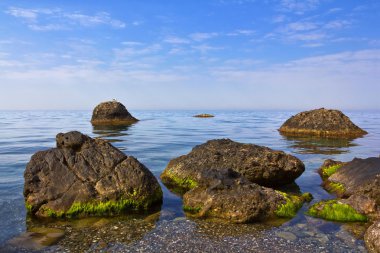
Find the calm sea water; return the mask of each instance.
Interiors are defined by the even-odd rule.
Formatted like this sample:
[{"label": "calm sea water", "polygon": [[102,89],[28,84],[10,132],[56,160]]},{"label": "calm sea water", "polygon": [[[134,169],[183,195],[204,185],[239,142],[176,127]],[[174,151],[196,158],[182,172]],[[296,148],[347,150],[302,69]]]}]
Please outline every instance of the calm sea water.
[{"label": "calm sea water", "polygon": [[[40,150],[44,150],[55,146],[55,135],[60,132],[77,130],[94,137],[102,137],[108,139],[117,147],[129,155],[133,155],[143,163],[158,177],[168,163],[170,159],[189,152],[193,147],[210,139],[223,138],[229,138],[241,142],[263,145],[290,153],[301,159],[306,164],[306,171],[296,182],[303,192],[311,192],[316,200],[333,197],[320,187],[321,180],[316,170],[324,160],[329,158],[348,161],[356,157],[380,156],[380,112],[345,112],[355,123],[370,133],[366,137],[353,140],[336,140],[304,138],[286,138],[280,135],[277,130],[284,121],[297,112],[287,111],[205,111],[216,115],[216,118],[202,119],[192,117],[197,111],[135,111],[131,112],[142,121],[129,127],[120,127],[111,129],[93,128],[89,122],[91,111],[0,111],[0,245],[26,230],[26,214],[23,198],[23,171],[32,154]],[[181,210],[181,199],[174,195],[164,188],[164,203],[161,210],[174,212],[176,217],[185,216]]]}]

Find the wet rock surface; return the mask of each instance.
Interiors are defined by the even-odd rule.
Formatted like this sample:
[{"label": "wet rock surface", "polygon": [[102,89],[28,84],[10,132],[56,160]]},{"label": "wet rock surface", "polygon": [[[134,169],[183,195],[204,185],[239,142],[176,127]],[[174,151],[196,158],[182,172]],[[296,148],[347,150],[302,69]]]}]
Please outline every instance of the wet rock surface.
[{"label": "wet rock surface", "polygon": [[278,192],[270,188],[263,187],[249,181],[231,169],[227,170],[219,170],[212,169],[203,171],[199,186],[185,193],[183,197],[184,210],[194,217],[211,217],[224,219],[236,223],[245,223],[262,220],[270,217],[274,217],[276,211],[281,204],[286,204],[286,200],[284,196]]},{"label": "wet rock surface", "polygon": [[220,139],[218,140],[211,140],[201,145],[194,147],[190,153],[171,160],[161,175],[162,181],[170,187],[176,187],[183,188],[187,190],[195,187],[199,182],[199,175],[203,175],[202,171],[210,169],[231,169],[239,173],[250,181],[265,186],[279,186],[291,183],[304,172],[305,168],[304,164],[298,159],[281,151],[276,151],[266,147],[250,144],[246,144],[235,142],[229,139]]},{"label": "wet rock surface", "polygon": [[330,110],[323,108],[320,109],[312,110],[299,113],[294,116],[290,118],[281,126],[279,130],[281,134],[288,135],[312,135],[332,137],[360,137],[368,133],[363,130],[356,125],[345,115],[341,111],[337,110]]},{"label": "wet rock surface", "polygon": [[380,220],[369,227],[364,236],[365,244],[369,252],[374,253],[379,253],[380,251]]},{"label": "wet rock surface", "polygon": [[162,201],[162,191],[156,179],[150,171],[134,157],[126,155],[102,139],[93,139],[78,132],[74,131],[64,134],[60,133],[56,137],[57,147],[46,151],[40,151],[33,155],[24,172],[25,183],[24,188],[24,194],[27,210],[33,215],[41,217],[69,217],[93,215],[110,215],[122,213],[127,210],[146,209],[151,208]]},{"label": "wet rock surface", "polygon": [[101,103],[94,108],[91,120],[92,125],[126,125],[134,123],[139,121],[131,115],[123,104],[114,100],[115,101],[110,101]]}]

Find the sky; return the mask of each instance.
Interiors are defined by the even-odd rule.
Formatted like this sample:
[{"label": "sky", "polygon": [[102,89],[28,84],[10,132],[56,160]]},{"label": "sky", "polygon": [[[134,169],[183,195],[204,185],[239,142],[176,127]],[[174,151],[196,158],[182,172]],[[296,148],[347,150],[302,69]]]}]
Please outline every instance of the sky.
[{"label": "sky", "polygon": [[91,109],[100,102],[115,99],[125,104],[128,109],[243,109],[298,110],[324,107],[346,110],[380,109],[380,1],[376,0],[182,0],[110,0],[106,1],[94,0],[75,1],[71,0],[31,1],[0,0],[0,110],[49,109]]}]

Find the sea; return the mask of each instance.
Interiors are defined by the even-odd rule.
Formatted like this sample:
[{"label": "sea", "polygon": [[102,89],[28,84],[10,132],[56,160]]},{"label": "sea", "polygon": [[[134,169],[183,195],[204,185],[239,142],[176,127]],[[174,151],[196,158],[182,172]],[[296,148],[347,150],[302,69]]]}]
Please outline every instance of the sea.
[{"label": "sea", "polygon": [[[322,199],[335,198],[321,187],[322,180],[316,171],[326,159],[349,161],[356,157],[365,158],[380,155],[380,111],[343,111],[353,122],[368,132],[363,138],[351,139],[291,138],[280,135],[278,129],[285,120],[298,112],[296,111],[209,111],[173,110],[169,111],[151,110],[137,110],[130,112],[141,121],[130,126],[118,127],[93,127],[90,123],[91,111],[0,111],[0,248],[16,237],[28,231],[31,218],[27,216],[24,204],[23,191],[24,180],[23,175],[27,163],[35,152],[55,147],[55,137],[58,133],[76,130],[93,137],[99,137],[109,140],[112,144],[128,155],[132,155],[148,167],[159,180],[159,176],[171,159],[189,153],[193,147],[212,139],[228,138],[238,142],[249,143],[266,146],[276,150],[281,150],[296,156],[304,162],[306,170],[296,181],[300,191],[312,193],[314,199],[311,204]],[[301,249],[300,243],[310,243],[310,252],[334,252],[339,248],[344,252],[351,252],[365,251],[362,236],[366,225],[350,225],[319,220],[305,215],[308,205],[307,203],[293,219],[284,221],[273,226],[269,225],[260,234],[249,235],[259,243],[266,235],[279,240],[278,250]],[[170,240],[171,236],[164,233],[173,233],[173,230],[160,229],[160,226],[175,227],[179,233],[183,222],[213,224],[208,221],[195,221],[183,214],[181,197],[172,193],[160,182],[164,192],[164,198],[160,213],[151,228],[128,242],[121,240],[114,242],[109,238],[104,242],[110,250],[135,249],[144,244],[144,239],[148,244],[159,240],[161,249],[165,239]],[[207,240],[208,245],[215,243],[215,248],[223,241],[248,240],[245,234],[232,232],[225,234],[221,233],[216,237],[208,237],[198,241]],[[197,248],[197,241],[179,245],[178,249],[191,251]],[[196,118],[192,116],[199,113],[209,113],[216,116],[213,118]],[[49,246],[43,250],[60,251],[59,245]],[[88,250],[96,242],[88,242]],[[192,233],[202,233],[196,227]],[[260,224],[251,224],[252,229]],[[183,226],[187,233],[190,227]],[[69,237],[63,240],[68,245]],[[137,216],[133,222],[139,221]],[[230,229],[227,224],[224,229]],[[222,246],[226,249],[230,246]]]}]

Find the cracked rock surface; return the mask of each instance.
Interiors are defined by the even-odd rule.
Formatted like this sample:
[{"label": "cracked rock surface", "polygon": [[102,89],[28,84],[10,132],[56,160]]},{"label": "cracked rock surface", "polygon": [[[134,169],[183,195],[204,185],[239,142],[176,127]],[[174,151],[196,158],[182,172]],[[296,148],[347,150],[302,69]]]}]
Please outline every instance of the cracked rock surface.
[{"label": "cracked rock surface", "polygon": [[41,217],[52,216],[51,214],[65,214],[75,204],[91,204],[93,209],[82,211],[77,209],[77,214],[81,216],[94,215],[102,215],[99,210],[95,210],[96,205],[107,203],[120,203],[111,207],[100,209],[105,215],[116,214],[127,209],[147,209],[162,201],[162,191],[154,175],[134,157],[126,155],[106,141],[101,139],[93,139],[76,131],[65,133],[61,133],[56,136],[57,148],[41,151],[33,155],[24,172],[25,183],[24,188],[24,195],[27,208],[33,215]]}]

